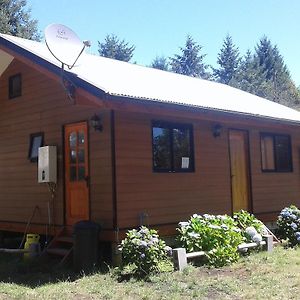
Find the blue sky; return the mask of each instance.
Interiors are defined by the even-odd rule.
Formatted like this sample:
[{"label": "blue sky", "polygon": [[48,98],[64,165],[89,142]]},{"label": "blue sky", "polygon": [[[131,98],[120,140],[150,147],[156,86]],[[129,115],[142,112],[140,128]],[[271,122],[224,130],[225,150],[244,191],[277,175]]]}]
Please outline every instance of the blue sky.
[{"label": "blue sky", "polygon": [[33,17],[37,19],[41,32],[50,23],[60,23],[66,25],[75,31],[81,39],[91,40],[92,44],[91,53],[97,53],[97,41],[103,41],[106,35],[113,33],[119,37],[136,46],[133,61],[143,65],[149,65],[156,56],[172,56],[179,51],[179,47],[184,45],[187,35],[190,34],[196,42],[203,46],[203,53],[208,54],[205,58],[206,63],[216,66],[217,55],[227,34],[231,35],[241,54],[245,54],[248,49],[252,50],[261,37],[265,35],[270,38],[273,43],[277,45],[282,54],[296,84],[300,86],[300,1],[296,0],[202,0],[84,0],[52,0],[48,1],[34,0],[27,0]]}]

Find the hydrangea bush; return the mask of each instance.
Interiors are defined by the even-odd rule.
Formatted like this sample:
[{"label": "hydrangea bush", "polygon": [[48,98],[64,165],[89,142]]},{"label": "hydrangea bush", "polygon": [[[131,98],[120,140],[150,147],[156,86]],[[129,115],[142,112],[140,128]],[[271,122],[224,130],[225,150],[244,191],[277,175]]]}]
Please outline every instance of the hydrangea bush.
[{"label": "hydrangea bush", "polygon": [[205,251],[209,264],[216,267],[220,267],[231,263],[237,261],[239,257],[238,246],[243,243],[253,241],[259,244],[262,239],[261,235],[263,224],[247,212],[242,211],[238,213],[235,213],[233,218],[227,215],[211,215],[207,214],[201,215],[194,214],[188,222],[180,222],[178,230],[179,234],[179,241],[181,242],[182,246],[186,248],[187,252],[201,251]]},{"label": "hydrangea bush", "polygon": [[143,225],[139,230],[134,229],[127,232],[126,237],[122,242],[120,249],[122,253],[122,257],[124,266],[129,265],[135,266],[134,267],[135,272],[141,275],[147,275],[153,272],[159,272],[159,263],[164,260],[167,260],[169,255],[172,250],[170,247],[166,246],[165,242],[159,238],[157,231],[153,229],[149,229]]},{"label": "hydrangea bush", "polygon": [[285,207],[280,213],[277,221],[278,229],[278,235],[282,238],[286,240],[287,240],[288,245],[293,247],[299,244],[300,244],[300,211],[296,206],[292,205],[288,207]]},{"label": "hydrangea bush", "polygon": [[243,240],[243,236],[241,235],[241,231],[236,225],[233,219],[226,215],[218,215],[216,216],[207,214],[201,215],[194,214],[188,222],[180,222],[178,230],[179,232],[179,239],[182,244],[187,250],[188,252],[201,251],[205,251],[208,259],[208,264],[218,267],[229,264],[237,260],[239,256],[237,249],[237,247]]},{"label": "hydrangea bush", "polygon": [[261,235],[266,232],[264,232],[264,228],[265,228],[264,224],[253,215],[246,211],[242,210],[233,214],[233,218],[236,224],[241,230],[241,232],[244,237],[246,242],[252,242],[250,241],[258,242],[262,240],[262,239]]}]

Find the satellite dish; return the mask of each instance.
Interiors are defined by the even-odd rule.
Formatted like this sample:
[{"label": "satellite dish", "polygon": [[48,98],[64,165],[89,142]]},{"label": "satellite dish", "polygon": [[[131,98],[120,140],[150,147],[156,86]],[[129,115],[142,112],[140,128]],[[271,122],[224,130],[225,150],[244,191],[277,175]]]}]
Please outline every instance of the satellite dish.
[{"label": "satellite dish", "polygon": [[86,46],[88,46],[88,42],[82,42],[76,34],[76,33],[66,26],[59,24],[52,24],[47,26],[45,30],[45,38],[47,47],[54,57],[64,65],[67,65],[70,70],[73,67]]}]

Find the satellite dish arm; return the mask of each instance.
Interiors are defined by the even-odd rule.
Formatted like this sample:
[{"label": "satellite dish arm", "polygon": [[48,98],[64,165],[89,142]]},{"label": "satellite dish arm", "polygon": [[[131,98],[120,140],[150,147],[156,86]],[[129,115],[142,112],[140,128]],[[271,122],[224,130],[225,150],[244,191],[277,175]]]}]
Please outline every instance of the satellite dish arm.
[{"label": "satellite dish arm", "polygon": [[74,66],[79,58],[83,52],[86,46],[85,44],[84,44],[82,49],[78,55],[74,62],[71,66],[67,65],[69,70],[71,70]]},{"label": "satellite dish arm", "polygon": [[51,50],[47,43],[47,40],[46,42],[47,48],[48,48],[50,52],[56,59],[62,63],[62,69],[64,69],[64,65],[67,65],[69,70],[71,70],[74,66],[81,55],[86,47],[86,44],[84,43],[83,47],[77,57],[74,62],[71,66],[63,62],[56,56],[55,55]]}]

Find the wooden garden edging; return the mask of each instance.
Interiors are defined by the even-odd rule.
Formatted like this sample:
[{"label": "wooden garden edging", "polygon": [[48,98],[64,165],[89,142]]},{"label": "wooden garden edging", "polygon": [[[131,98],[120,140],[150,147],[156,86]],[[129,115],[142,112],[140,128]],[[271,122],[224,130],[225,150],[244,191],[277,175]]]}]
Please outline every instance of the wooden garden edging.
[{"label": "wooden garden edging", "polygon": [[[187,253],[185,248],[176,248],[174,249],[173,250],[173,259],[174,269],[177,270],[181,271],[187,267],[187,260],[192,258],[205,256],[205,252],[203,251],[202,251]],[[263,239],[264,240],[259,243],[244,243],[239,245],[238,247],[238,251],[241,252],[245,249],[254,248],[260,246],[264,246],[265,250],[269,252],[273,251],[273,236],[271,235],[265,235],[264,234]]]}]

